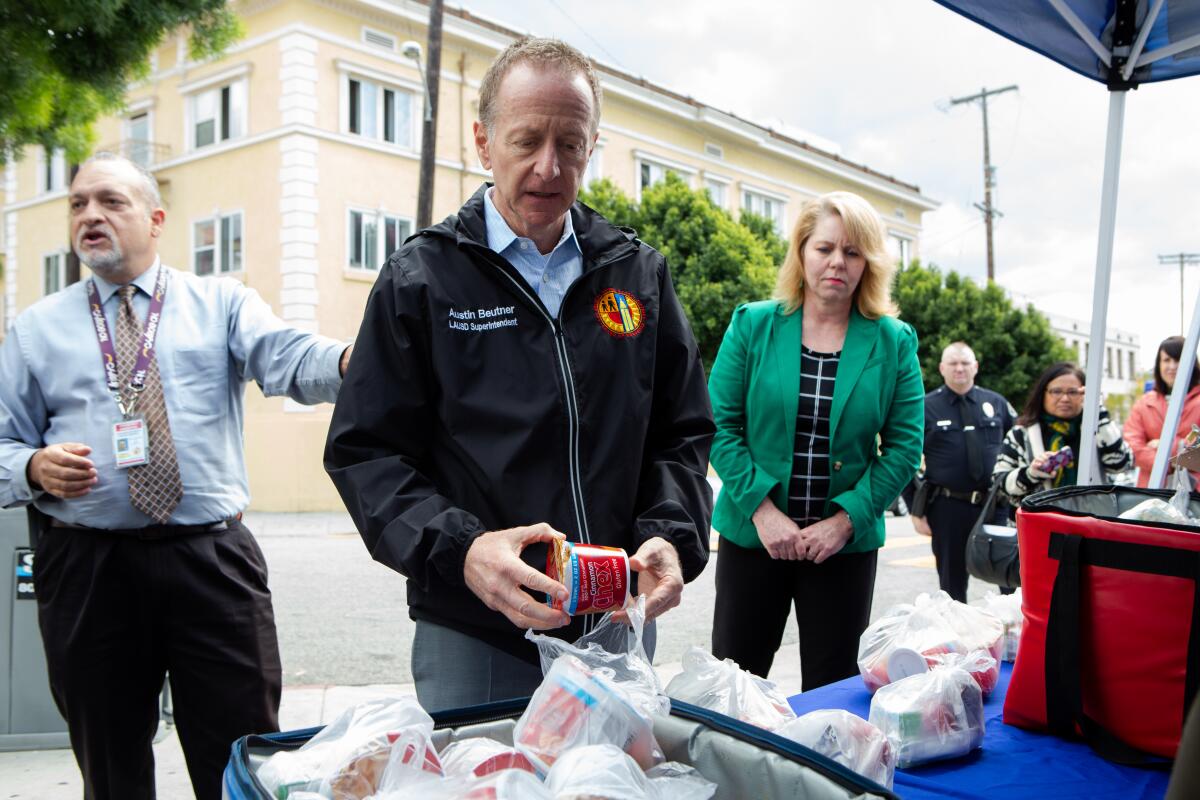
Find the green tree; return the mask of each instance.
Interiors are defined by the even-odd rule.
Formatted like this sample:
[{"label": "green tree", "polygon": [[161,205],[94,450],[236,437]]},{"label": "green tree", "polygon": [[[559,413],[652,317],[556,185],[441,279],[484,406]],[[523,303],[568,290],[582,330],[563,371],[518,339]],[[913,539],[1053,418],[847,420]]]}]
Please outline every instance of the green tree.
[{"label": "green tree", "polygon": [[19,155],[23,147],[32,143],[65,150],[69,159],[77,162],[88,155],[93,145],[92,123],[100,116],[120,109],[127,84],[147,72],[149,55],[166,34],[189,25],[191,58],[202,59],[220,52],[241,34],[241,24],[221,0],[9,0],[0,5],[0,38],[6,54],[0,61],[0,164]]},{"label": "green tree", "polygon": [[1023,309],[1016,308],[1001,288],[992,281],[983,289],[971,280],[952,271],[944,275],[936,266],[926,267],[915,260],[897,272],[893,295],[901,311],[901,317],[915,328],[920,340],[918,354],[927,391],[943,384],[938,368],[942,351],[949,343],[958,340],[967,342],[975,352],[980,364],[977,382],[1004,395],[1018,409],[1042,370],[1056,361],[1073,359],[1073,353],[1052,331],[1046,318],[1031,305]]},{"label": "green tree", "polygon": [[640,238],[666,256],[676,291],[697,339],[706,369],[712,364],[734,308],[740,303],[769,297],[773,286],[776,266],[763,243],[749,228],[733,220],[728,213],[713,206],[707,192],[693,189],[671,172],[663,182],[643,190],[641,204],[635,204],[609,181],[594,182],[581,196],[581,200],[614,223],[635,228]]},{"label": "green tree", "polygon": [[753,233],[763,244],[773,262],[777,266],[781,266],[787,254],[788,242],[776,232],[774,220],[744,209],[740,212],[739,221]]}]

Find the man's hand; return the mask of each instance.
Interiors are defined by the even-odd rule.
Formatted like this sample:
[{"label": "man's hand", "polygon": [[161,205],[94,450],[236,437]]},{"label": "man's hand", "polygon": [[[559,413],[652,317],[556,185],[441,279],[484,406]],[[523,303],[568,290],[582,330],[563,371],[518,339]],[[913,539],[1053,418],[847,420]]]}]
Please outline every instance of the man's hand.
[{"label": "man's hand", "polygon": [[776,507],[768,496],[762,502],[752,517],[758,536],[771,558],[786,560],[802,560],[806,557],[800,529],[796,523]]},{"label": "man's hand", "polygon": [[910,520],[915,531],[922,536],[930,537],[932,536],[932,532],[926,517],[919,517],[914,515],[910,515]]},{"label": "man's hand", "polygon": [[341,356],[339,363],[339,373],[340,377],[344,377],[347,372],[352,350],[353,350],[353,344],[346,347]]},{"label": "man's hand", "polygon": [[801,531],[803,542],[802,556],[818,564],[840,551],[853,534],[853,525],[846,511],[840,510],[832,516],[808,526]]},{"label": "man's hand", "polygon": [[549,593],[566,600],[567,592],[565,587],[522,561],[518,556],[526,546],[536,542],[550,542],[566,538],[563,534],[552,529],[547,523],[484,533],[473,541],[465,558],[464,575],[467,586],[491,609],[502,613],[518,628],[543,630],[564,626],[570,622],[570,617],[565,611],[553,609],[519,588],[523,586],[536,592]]},{"label": "man's hand", "polygon": [[91,447],[80,443],[58,443],[37,450],[28,463],[27,471],[30,484],[64,500],[86,495],[97,481],[97,472],[92,461],[85,457],[91,454]]},{"label": "man's hand", "polygon": [[[637,551],[629,560],[630,569],[638,574],[638,594],[646,596],[645,612],[647,622],[679,605],[684,584],[682,570],[677,551],[671,543],[660,537],[653,537],[642,544]],[[614,619],[628,621],[627,611],[623,610],[614,613]]]}]

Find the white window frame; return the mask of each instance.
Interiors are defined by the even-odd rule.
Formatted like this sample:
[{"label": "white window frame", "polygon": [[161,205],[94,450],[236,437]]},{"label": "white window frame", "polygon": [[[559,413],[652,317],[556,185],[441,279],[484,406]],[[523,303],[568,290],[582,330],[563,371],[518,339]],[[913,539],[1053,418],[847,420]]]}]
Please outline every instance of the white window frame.
[{"label": "white window frame", "polygon": [[[415,231],[415,219],[408,215],[397,213],[381,208],[371,208],[360,206],[348,206],[346,211],[345,270],[351,275],[378,275],[382,262],[392,254],[387,252],[385,226],[390,220],[407,225],[407,233],[398,232],[396,240],[396,249]],[[355,214],[372,218],[375,224],[376,248],[376,258],[373,266],[364,258],[364,264],[358,265],[353,263],[355,244],[353,237],[353,219]]]},{"label": "white window frame", "polygon": [[[384,73],[335,58],[335,63],[339,71],[339,131],[344,135],[357,137],[387,147],[414,153],[420,153],[424,103],[424,87],[420,83]],[[407,94],[411,104],[411,145],[387,141],[384,137],[384,90]],[[376,129],[374,135],[351,131],[350,112],[351,81],[372,84],[376,90]]]},{"label": "white window frame", "polygon": [[772,215],[763,213],[761,203],[759,208],[752,208],[747,205],[747,195],[751,195],[762,201],[770,201],[779,206],[779,214],[773,218],[776,229],[776,233],[780,236],[785,236],[785,230],[787,219],[788,196],[742,182],[739,200],[739,210],[748,210],[761,216],[772,217]]},{"label": "white window frame", "polygon": [[605,145],[604,141],[598,140],[594,147],[586,168],[583,180],[583,188],[587,188],[595,181],[600,180],[604,177],[603,170],[603,152]]},{"label": "white window frame", "polygon": [[[189,230],[189,259],[191,272],[201,277],[216,277],[241,274],[245,273],[246,251],[246,229],[244,212],[240,209],[228,210],[215,209],[210,215],[191,220]],[[196,270],[197,239],[196,234],[196,226],[210,222],[214,226],[213,249],[213,269],[211,273],[201,276]],[[225,243],[222,232],[222,224],[226,219],[238,218],[240,244],[240,264],[234,268],[225,264]]]},{"label": "white window frame", "polygon": [[[728,211],[731,194],[730,189],[733,182],[731,178],[705,171],[703,176],[704,188],[710,192],[710,196],[713,200],[714,205]],[[720,200],[712,195],[711,189],[715,186],[719,186],[723,196]]]},{"label": "white window frame", "polygon": [[[635,201],[640,203],[642,192],[642,173],[643,165],[662,170],[664,177],[667,172],[674,172],[686,182],[693,189],[698,171],[696,167],[651,153],[636,150],[633,152],[634,158],[634,173]],[[650,186],[655,185],[658,181],[652,180]]]},{"label": "white window frame", "polygon": [[[129,109],[122,122],[122,151],[125,156],[136,163],[140,163],[134,156],[135,148],[140,144],[145,147],[147,161],[140,166],[148,168],[154,165],[156,158],[153,146],[154,128],[154,110],[147,105],[146,107]],[[142,116],[146,117],[147,132],[145,140],[138,140],[133,138],[133,120]]]},{"label": "white window frame", "polygon": [[64,151],[56,148],[48,154],[45,148],[40,148],[38,163],[38,186],[39,194],[46,194],[66,191],[68,182],[66,157]]},{"label": "white window frame", "polygon": [[[250,107],[249,65],[244,65],[207,78],[183,85],[179,89],[184,98],[186,142],[188,152],[196,151],[219,146],[225,142],[243,138],[248,134]],[[213,141],[201,145],[197,143],[196,128],[198,122],[196,106],[202,96],[209,93],[215,93],[215,100]],[[224,137],[220,136],[225,122],[221,92],[228,89],[230,93],[230,104],[231,112],[235,111],[235,105],[240,99],[242,112],[229,126],[229,134]]]},{"label": "white window frame", "polygon": [[[66,280],[67,250],[61,248],[56,250],[44,253],[41,258],[41,272],[42,280],[41,285],[43,296],[48,296],[66,287]],[[55,282],[57,287],[47,292],[47,269],[48,263],[51,259],[55,259],[55,268],[57,273]]]},{"label": "white window frame", "polygon": [[888,237],[889,241],[895,241],[897,246],[896,259],[896,263],[899,268],[905,266],[912,261],[912,253],[913,237],[893,230],[888,230]]}]

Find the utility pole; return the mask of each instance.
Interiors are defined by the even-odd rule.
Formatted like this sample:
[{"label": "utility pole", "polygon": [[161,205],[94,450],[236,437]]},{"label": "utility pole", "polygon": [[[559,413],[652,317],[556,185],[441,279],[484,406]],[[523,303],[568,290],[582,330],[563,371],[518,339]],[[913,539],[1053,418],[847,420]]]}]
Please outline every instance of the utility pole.
[{"label": "utility pole", "polygon": [[423,122],[418,198],[417,229],[423,229],[431,224],[433,198],[439,87],[442,42],[443,0],[431,0],[426,60],[424,79],[426,87],[426,109]]},{"label": "utility pole", "polygon": [[1178,263],[1180,274],[1180,329],[1181,335],[1186,331],[1186,325],[1184,314],[1184,266],[1200,264],[1200,254],[1194,253],[1182,253],[1158,255],[1159,263],[1163,265]]},{"label": "utility pole", "polygon": [[987,252],[987,276],[989,281],[993,281],[995,277],[993,234],[993,218],[1002,214],[992,206],[991,191],[995,184],[994,175],[995,169],[990,163],[989,132],[987,110],[987,97],[1018,89],[1018,85],[1010,85],[996,90],[981,89],[980,93],[970,96],[950,100],[951,105],[955,105],[977,101],[981,103],[983,122],[984,203],[974,205],[983,212],[986,228]]}]

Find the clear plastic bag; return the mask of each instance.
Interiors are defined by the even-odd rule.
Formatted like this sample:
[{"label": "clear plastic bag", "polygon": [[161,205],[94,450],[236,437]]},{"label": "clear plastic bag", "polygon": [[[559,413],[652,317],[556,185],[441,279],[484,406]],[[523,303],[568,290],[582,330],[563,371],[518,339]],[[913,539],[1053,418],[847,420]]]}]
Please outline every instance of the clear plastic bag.
[{"label": "clear plastic bag", "polygon": [[[296,751],[282,751],[271,756],[258,770],[257,776],[272,795],[282,799],[298,791],[315,792],[334,800],[360,800],[375,793],[392,754],[392,744],[401,739],[416,750],[418,743],[427,740],[433,729],[433,720],[420,706],[414,697],[374,699],[351,707]],[[423,752],[421,763],[437,775],[442,774],[436,753],[430,746]]]},{"label": "clear plastic bag", "polygon": [[545,787],[558,800],[657,800],[654,788],[641,767],[621,749],[609,744],[598,744],[574,748],[562,754],[546,776]]},{"label": "clear plastic bag", "polygon": [[421,784],[413,789],[398,792],[390,791],[380,793],[370,800],[556,800],[536,776],[522,770],[510,769],[476,778],[459,777]]},{"label": "clear plastic bag", "polygon": [[592,670],[574,655],[565,654],[557,658],[514,728],[514,744],[524,752],[543,775],[570,749],[585,745],[611,744],[629,754],[645,769],[665,760],[662,751],[654,737],[650,715],[637,707],[622,687],[611,680],[603,669]]},{"label": "clear plastic bag", "polygon": [[[414,726],[400,732],[392,741],[389,755],[375,791],[396,791],[405,790],[430,780],[440,780],[445,773],[440,758],[429,737],[429,732]],[[342,793],[350,796],[347,785]],[[361,795],[369,798],[370,793]]]},{"label": "clear plastic bag", "polygon": [[810,712],[791,721],[777,730],[777,734],[797,742],[888,788],[892,789],[897,755],[891,743],[881,730],[866,720],[842,709],[830,709]]},{"label": "clear plastic bag", "polygon": [[446,777],[480,777],[507,769],[520,769],[534,774],[535,769],[526,756],[514,747],[489,738],[469,738],[450,743],[439,755]]},{"label": "clear plastic bag", "polygon": [[897,753],[896,767],[907,768],[930,761],[961,756],[981,746],[984,733],[983,701],[980,687],[968,673],[956,667],[944,667],[925,673],[908,677],[879,689],[872,698],[869,721],[884,733]]},{"label": "clear plastic bag", "polygon": [[956,667],[968,672],[980,687],[983,697],[988,698],[999,681],[999,662],[986,651],[982,650],[975,650],[965,655],[954,653],[936,655],[931,657],[931,668],[936,669],[948,667]]},{"label": "clear plastic bag", "polygon": [[769,730],[774,730],[794,719],[795,715],[786,699],[773,682],[761,678],[741,669],[731,659],[719,660],[698,646],[692,646],[685,653],[682,660],[683,671],[668,683],[666,690],[668,696],[706,708]]},{"label": "clear plastic bag", "polygon": [[654,800],[709,800],[717,791],[719,785],[707,779],[693,767],[677,762],[666,762],[645,771],[652,787]]},{"label": "clear plastic bag", "polygon": [[1019,587],[1014,593],[1005,595],[993,590],[987,592],[978,607],[996,616],[1004,627],[1004,637],[1001,655],[1001,660],[1011,662],[1015,660],[1023,624],[1022,599],[1022,592]]},{"label": "clear plastic bag", "polygon": [[614,619],[612,612],[605,614],[591,631],[572,643],[547,635],[527,631],[525,637],[537,645],[540,655],[543,674],[548,675],[553,664],[564,654],[571,654],[592,670],[602,670],[611,680],[622,688],[640,710],[649,715],[669,713],[670,702],[643,646],[643,634],[645,622],[645,598],[644,594],[626,608],[630,624]]}]

